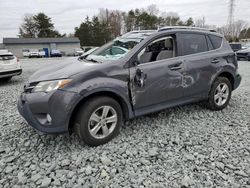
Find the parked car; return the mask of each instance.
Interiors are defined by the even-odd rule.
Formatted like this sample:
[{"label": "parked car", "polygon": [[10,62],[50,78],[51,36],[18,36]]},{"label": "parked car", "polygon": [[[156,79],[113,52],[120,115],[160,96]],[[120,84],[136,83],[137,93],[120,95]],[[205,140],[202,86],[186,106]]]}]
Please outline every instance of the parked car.
[{"label": "parked car", "polygon": [[248,48],[246,48],[242,50],[237,51],[237,59],[239,60],[243,60],[250,61],[250,47]]},{"label": "parked car", "polygon": [[59,50],[51,50],[50,56],[53,57],[62,57],[62,52]]},{"label": "parked car", "polygon": [[242,46],[242,48],[243,50],[249,48],[250,48],[250,43],[244,43]]},{"label": "parked car", "polygon": [[77,48],[75,49],[74,50],[74,56],[81,56],[84,52],[82,49],[78,48]]},{"label": "parked car", "polygon": [[242,49],[242,44],[240,43],[230,43],[230,45],[234,52],[236,52]]},{"label": "parked car", "polygon": [[20,65],[19,59],[12,54],[12,53],[7,50],[0,50],[0,80],[2,81],[6,81],[10,80],[13,76],[20,75],[22,73],[22,69]]},{"label": "parked car", "polygon": [[30,51],[29,49],[22,49],[23,57],[29,57]]},{"label": "parked car", "polygon": [[[50,66],[40,70],[33,74],[25,86],[18,103],[19,112],[31,126],[43,132],[50,133],[63,133],[73,130],[87,145],[96,146],[108,142],[118,134],[124,120],[172,107],[200,101],[205,101],[210,110],[222,110],[228,105],[233,90],[237,88],[241,81],[241,77],[238,73],[238,65],[236,56],[232,49],[223,36],[213,31],[187,27],[165,27],[156,32],[145,35],[141,33],[130,38],[122,37],[100,47],[88,57],[77,62],[73,59],[65,60],[59,65]],[[113,55],[105,56],[106,51],[115,46],[119,46],[128,50],[118,58]]]},{"label": "parked car", "polygon": [[45,51],[43,49],[39,49],[38,51],[39,53],[39,57],[45,57],[46,55]]},{"label": "parked car", "polygon": [[33,58],[34,57],[38,58],[40,56],[39,53],[38,49],[30,49],[29,52],[29,58]]}]

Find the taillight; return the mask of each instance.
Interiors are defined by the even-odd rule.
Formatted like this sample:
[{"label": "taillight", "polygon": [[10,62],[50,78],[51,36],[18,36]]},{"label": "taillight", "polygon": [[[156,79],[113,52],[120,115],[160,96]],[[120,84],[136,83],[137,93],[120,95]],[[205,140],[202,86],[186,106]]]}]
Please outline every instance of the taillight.
[{"label": "taillight", "polygon": [[17,63],[20,67],[20,63],[19,58],[15,58],[17,59]]},{"label": "taillight", "polygon": [[228,56],[227,58],[227,62],[230,63],[234,64],[236,68],[238,68],[237,55],[238,54],[234,53],[233,54]]}]

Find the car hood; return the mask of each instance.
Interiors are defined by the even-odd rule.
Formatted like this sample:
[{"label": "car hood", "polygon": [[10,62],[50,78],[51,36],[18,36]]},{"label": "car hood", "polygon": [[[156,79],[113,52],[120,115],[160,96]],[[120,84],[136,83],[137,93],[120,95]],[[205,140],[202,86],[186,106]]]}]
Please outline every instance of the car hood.
[{"label": "car hood", "polygon": [[62,79],[68,78],[76,74],[89,71],[100,64],[96,63],[89,62],[79,61],[75,58],[72,59],[64,60],[63,59],[62,62],[60,62],[53,65],[53,64],[48,65],[44,68],[42,68],[34,73],[29,79],[28,81],[29,83],[36,82],[51,80]]},{"label": "car hood", "polygon": [[250,48],[246,48],[248,49],[245,49],[237,51],[237,53],[250,53]]}]

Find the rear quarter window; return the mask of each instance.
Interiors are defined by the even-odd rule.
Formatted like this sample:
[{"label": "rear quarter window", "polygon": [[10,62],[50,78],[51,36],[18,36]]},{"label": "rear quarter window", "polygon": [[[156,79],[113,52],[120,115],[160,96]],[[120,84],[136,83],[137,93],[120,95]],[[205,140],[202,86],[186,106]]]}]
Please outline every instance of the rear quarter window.
[{"label": "rear quarter window", "polygon": [[197,53],[208,51],[208,48],[206,39],[205,35],[201,34],[188,34],[184,33],[186,34],[180,34],[180,38],[181,54],[184,55],[196,54]]},{"label": "rear quarter window", "polygon": [[217,36],[213,35],[209,35],[209,37],[211,41],[214,48],[215,49],[217,49],[221,47],[222,39],[222,37]]}]

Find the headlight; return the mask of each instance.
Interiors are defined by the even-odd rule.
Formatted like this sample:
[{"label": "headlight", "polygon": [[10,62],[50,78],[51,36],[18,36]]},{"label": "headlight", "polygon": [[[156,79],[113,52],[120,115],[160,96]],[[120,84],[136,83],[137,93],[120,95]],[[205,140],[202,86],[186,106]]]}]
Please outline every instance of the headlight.
[{"label": "headlight", "polygon": [[65,80],[60,80],[46,81],[38,83],[33,89],[32,92],[49,92],[63,87],[72,81],[71,79],[63,79]]}]

